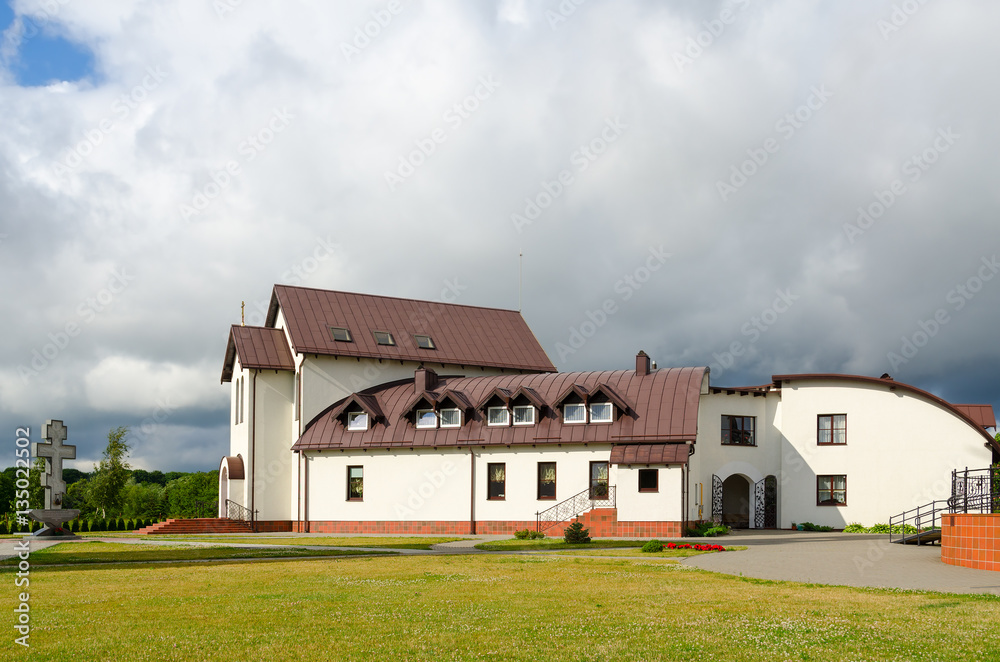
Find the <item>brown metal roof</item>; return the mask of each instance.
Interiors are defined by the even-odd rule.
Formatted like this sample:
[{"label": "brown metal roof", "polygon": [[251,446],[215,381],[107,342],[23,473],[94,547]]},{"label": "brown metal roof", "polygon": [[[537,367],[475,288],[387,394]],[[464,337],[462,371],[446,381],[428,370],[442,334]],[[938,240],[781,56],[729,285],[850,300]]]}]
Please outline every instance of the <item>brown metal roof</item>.
[{"label": "brown metal roof", "polygon": [[[482,412],[469,408],[461,428],[419,430],[404,416],[419,398],[434,399],[432,394],[415,395],[412,381],[367,389],[364,393],[375,397],[387,421],[366,431],[348,431],[333,415],[340,403],[336,403],[315,418],[294,445],[293,450],[345,449],[394,446],[415,447],[534,444],[589,444],[593,443],[638,444],[696,441],[701,387],[707,368],[658,369],[643,377],[632,371],[520,374],[470,378],[439,377],[439,392],[460,392],[469,403],[478,403],[499,387],[513,393],[522,388],[530,388],[545,404],[534,426],[487,427]],[[572,384],[578,384],[591,394],[602,384],[629,404],[630,412],[619,411],[614,423],[562,424],[561,412],[552,407],[556,400]]]},{"label": "brown metal roof", "polygon": [[219,470],[220,474],[223,466],[227,466],[228,478],[231,480],[245,480],[245,470],[242,456],[237,455],[235,456],[224,456],[221,461]]},{"label": "brown metal roof", "polygon": [[996,418],[993,409],[991,405],[975,404],[956,404],[953,406],[967,415],[972,420],[985,429],[990,428],[996,428]]},{"label": "brown metal roof", "polygon": [[665,444],[642,444],[616,445],[612,448],[610,462],[616,464],[687,464],[689,456],[689,448],[688,444],[672,443]]},{"label": "brown metal roof", "polygon": [[226,382],[231,381],[236,356],[238,355],[242,367],[254,369],[269,369],[294,371],[295,364],[284,333],[281,329],[232,325],[228,343],[221,381]]},{"label": "brown metal roof", "polygon": [[[823,373],[809,373],[811,374],[772,375],[773,382],[779,389],[782,382],[791,381],[819,380],[848,381],[883,386],[891,390],[900,389],[923,397],[943,407],[963,420],[979,432],[987,441],[990,447],[1000,452],[1000,445],[992,436],[987,433],[980,422],[971,417],[969,413],[937,396],[911,385],[896,381],[889,377],[879,378],[865,376]],[[992,414],[992,407],[988,405],[974,405],[978,407],[989,407]]]},{"label": "brown metal roof", "polygon": [[[552,372],[556,369],[520,314],[516,311],[279,285],[275,285],[265,326],[274,326],[279,306],[285,318],[293,350],[298,353],[418,361],[430,363]],[[347,327],[352,337],[351,343],[333,340],[330,327]],[[378,345],[373,334],[374,330],[392,333],[395,345]],[[420,349],[413,337],[415,333],[432,337],[435,349]]]}]

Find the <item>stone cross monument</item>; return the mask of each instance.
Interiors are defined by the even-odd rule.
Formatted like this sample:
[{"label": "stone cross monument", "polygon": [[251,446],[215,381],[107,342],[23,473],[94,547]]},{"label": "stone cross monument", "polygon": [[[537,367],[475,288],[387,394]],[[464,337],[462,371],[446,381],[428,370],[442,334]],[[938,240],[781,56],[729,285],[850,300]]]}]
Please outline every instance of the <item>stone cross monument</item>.
[{"label": "stone cross monument", "polygon": [[79,516],[80,510],[63,510],[62,505],[66,490],[66,485],[63,479],[63,459],[76,459],[76,446],[63,444],[67,439],[67,429],[61,420],[48,420],[43,427],[43,437],[46,443],[32,443],[33,456],[45,459],[45,472],[40,477],[40,483],[45,489],[45,507],[42,511],[37,509],[29,511],[31,518],[45,524],[44,528],[33,535],[39,536],[73,536],[62,528],[62,524]]}]

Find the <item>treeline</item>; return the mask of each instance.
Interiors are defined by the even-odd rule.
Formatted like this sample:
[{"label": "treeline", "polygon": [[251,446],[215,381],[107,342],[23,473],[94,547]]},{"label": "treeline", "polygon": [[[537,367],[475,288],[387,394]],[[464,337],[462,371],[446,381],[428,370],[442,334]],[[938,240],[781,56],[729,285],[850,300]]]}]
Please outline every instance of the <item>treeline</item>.
[{"label": "treeline", "polygon": [[[132,470],[119,493],[110,499],[112,508],[107,507],[108,493],[95,488],[94,474],[66,468],[63,476],[67,484],[67,495],[61,507],[79,509],[82,519],[102,518],[147,519],[160,519],[172,517],[213,517],[217,515],[218,477],[217,472],[169,472]],[[0,474],[0,515],[13,514],[15,497],[15,467],[9,467]],[[39,481],[41,466],[32,468],[30,481],[30,508],[44,508],[44,496]]]},{"label": "treeline", "polygon": [[[72,469],[64,469],[63,476],[67,489],[62,508],[81,510],[80,520],[152,520],[175,517],[216,517],[218,510],[218,477],[216,472],[166,472],[131,469],[127,462],[129,448],[127,427],[120,427],[109,431],[108,444],[101,462],[90,473]],[[15,513],[16,469],[12,467],[0,472],[0,516],[9,516]],[[29,500],[31,508],[44,508],[44,492],[39,479],[44,470],[44,461],[38,460],[32,468],[29,479]]]}]

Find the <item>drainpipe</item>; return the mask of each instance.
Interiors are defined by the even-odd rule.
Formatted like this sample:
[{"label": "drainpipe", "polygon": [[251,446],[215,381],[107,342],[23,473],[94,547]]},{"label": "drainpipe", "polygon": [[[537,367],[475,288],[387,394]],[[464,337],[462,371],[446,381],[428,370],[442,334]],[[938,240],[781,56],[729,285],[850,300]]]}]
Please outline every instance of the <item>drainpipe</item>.
[{"label": "drainpipe", "polygon": [[302,506],[303,510],[303,519],[305,532],[311,532],[309,523],[308,504],[308,492],[309,488],[308,473],[309,461],[304,451],[301,452],[304,468],[304,481],[303,502]]},{"label": "drainpipe", "polygon": [[476,531],[475,506],[476,484],[475,480],[476,470],[476,466],[474,448],[470,446],[470,504],[470,533],[475,535]]}]

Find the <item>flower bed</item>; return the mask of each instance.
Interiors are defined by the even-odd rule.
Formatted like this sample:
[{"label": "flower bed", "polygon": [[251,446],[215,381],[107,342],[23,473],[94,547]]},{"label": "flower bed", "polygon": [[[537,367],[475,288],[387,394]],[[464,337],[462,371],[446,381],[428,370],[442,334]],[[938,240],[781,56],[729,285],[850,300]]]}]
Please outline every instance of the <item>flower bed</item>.
[{"label": "flower bed", "polygon": [[642,547],[642,552],[661,552],[665,550],[690,550],[708,552],[727,551],[724,546],[713,544],[706,544],[674,543],[676,542],[661,543],[657,540],[651,540]]}]

